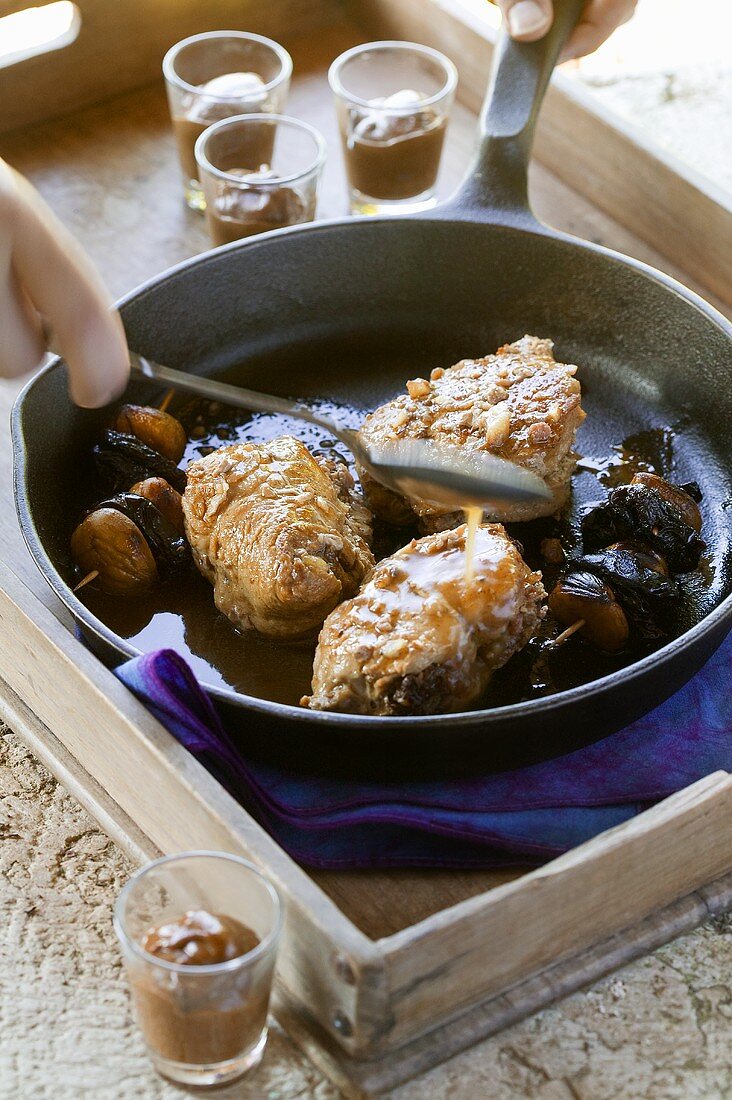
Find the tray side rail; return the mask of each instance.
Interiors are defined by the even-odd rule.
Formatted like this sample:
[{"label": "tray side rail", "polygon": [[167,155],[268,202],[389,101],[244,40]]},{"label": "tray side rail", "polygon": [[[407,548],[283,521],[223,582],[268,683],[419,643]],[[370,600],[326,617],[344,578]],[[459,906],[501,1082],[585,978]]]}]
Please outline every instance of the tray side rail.
[{"label": "tray side rail", "polygon": [[[370,1048],[388,1013],[381,949],[356,927],[265,831],[80,642],[36,599],[8,567],[0,563],[0,678],[24,704],[24,721],[30,715],[47,728],[103,791],[111,792],[121,811],[134,821],[155,848],[163,852],[208,848],[243,854],[265,869],[284,899],[287,917],[278,966],[278,981],[284,997],[304,1005],[349,1053]],[[36,735],[43,740],[43,729],[36,728]]]},{"label": "tray side rail", "polygon": [[645,920],[650,914],[707,885],[732,870],[732,775],[716,771],[627,822],[600,835],[517,880],[460,903],[379,942],[384,950],[393,1021],[382,1041],[396,1048],[477,1004],[505,992],[517,983]]},{"label": "tray side rail", "polygon": [[[315,32],[336,18],[332,0],[212,0],[108,0],[75,0],[79,22],[78,35],[68,44],[0,68],[0,102],[3,106],[0,133],[52,118],[161,79],[161,64],[164,53],[177,41],[194,34],[214,30],[241,29],[283,41],[284,45],[300,34]],[[0,0],[0,17],[34,6],[37,0]]]}]

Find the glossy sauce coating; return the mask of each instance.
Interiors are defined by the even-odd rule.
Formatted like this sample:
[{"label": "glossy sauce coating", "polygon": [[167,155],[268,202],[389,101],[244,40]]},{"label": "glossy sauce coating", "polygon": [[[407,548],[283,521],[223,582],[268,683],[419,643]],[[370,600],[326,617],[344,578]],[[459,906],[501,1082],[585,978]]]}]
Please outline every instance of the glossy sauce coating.
[{"label": "glossy sauce coating", "polygon": [[323,623],[314,662],[312,694],[302,701],[312,709],[383,715],[443,713],[462,709],[478,697],[495,671],[526,643],[541,621],[544,592],[539,575],[528,568],[501,525],[478,526],[470,553],[473,575],[466,577],[466,530],[466,526],[414,540],[380,563],[355,597],[340,604]]},{"label": "glossy sauce coating", "polygon": [[[240,633],[214,606],[208,581],[194,575],[188,584],[155,585],[141,597],[123,601],[91,584],[78,594],[90,610],[111,629],[145,653],[171,645],[186,658],[200,682],[218,688],[232,688],[241,693],[294,706],[310,691],[315,639],[285,645],[250,632]],[[629,483],[635,474],[645,470],[673,478],[672,456],[682,455],[686,472],[678,480],[700,475],[696,468],[685,461],[687,445],[681,428],[652,428],[630,435],[615,447],[606,443],[593,449],[579,442],[584,455],[575,481],[572,503],[558,519],[548,518],[508,526],[509,533],[522,544],[524,560],[534,569],[541,569],[546,590],[553,588],[567,553],[579,543],[579,519],[583,506],[604,496],[608,485],[606,470],[614,475],[610,484]],[[615,654],[604,653],[580,637],[556,649],[543,647],[552,634],[547,623],[538,638],[493,675],[486,691],[473,706],[501,706],[551,695],[615,672],[658,646],[647,644]],[[264,442],[287,433],[296,434],[316,457],[336,454],[348,462],[351,456],[318,428],[280,416],[246,413],[193,399],[176,403],[174,414],[182,420],[190,438],[182,466],[218,448],[232,442]],[[716,604],[723,593],[724,576],[714,555],[701,573],[683,579],[683,595],[665,626],[669,640],[696,622]],[[416,532],[415,525],[399,528],[377,523],[375,530],[375,555],[378,561],[406,544]],[[364,418],[363,406],[336,405],[319,398],[312,407],[342,418],[347,425],[356,428]],[[402,377],[414,372],[414,366],[400,361],[395,373]],[[84,503],[89,506],[99,499],[99,487],[94,483]],[[549,559],[542,551],[542,543],[559,551]],[[702,484],[705,497],[713,495],[709,483]]]}]

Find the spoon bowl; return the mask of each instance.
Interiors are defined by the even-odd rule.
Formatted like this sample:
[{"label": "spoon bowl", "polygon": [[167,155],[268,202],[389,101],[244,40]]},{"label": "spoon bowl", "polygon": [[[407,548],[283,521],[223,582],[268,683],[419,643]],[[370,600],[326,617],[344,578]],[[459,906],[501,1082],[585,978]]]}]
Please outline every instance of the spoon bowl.
[{"label": "spoon bowl", "polygon": [[465,453],[455,447],[426,440],[395,441],[377,445],[366,445],[359,432],[299,402],[178,371],[132,353],[131,358],[132,373],[177,389],[232,406],[254,411],[287,415],[313,423],[323,428],[347,446],[360,466],[381,484],[405,496],[417,496],[434,504],[456,509],[474,506],[488,507],[495,502],[529,503],[548,500],[551,494],[544,482],[535,474],[486,452]]}]

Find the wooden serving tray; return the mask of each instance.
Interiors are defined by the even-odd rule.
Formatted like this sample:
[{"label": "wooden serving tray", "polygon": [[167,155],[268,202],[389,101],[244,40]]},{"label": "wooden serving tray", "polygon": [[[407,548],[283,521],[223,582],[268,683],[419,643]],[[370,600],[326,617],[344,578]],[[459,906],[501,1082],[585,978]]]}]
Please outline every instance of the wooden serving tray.
[{"label": "wooden serving tray", "polygon": [[[286,900],[288,916],[278,975],[275,1011],[291,1033],[349,1096],[366,1096],[383,1091],[701,921],[732,902],[732,778],[714,773],[624,825],[529,873],[464,871],[316,872],[302,870],[77,640],[69,621],[32,564],[12,515],[8,413],[18,386],[1,382],[0,500],[7,520],[0,528],[0,713],[119,843],[140,861],[158,852],[206,846],[246,854],[267,870]],[[29,175],[89,250],[116,295],[208,245],[200,218],[184,209],[161,81],[128,91],[154,76],[163,42],[157,0],[110,4],[103,0],[87,0],[79,6],[101,35],[113,9],[118,29],[130,12],[151,16],[140,32],[142,64],[121,67],[121,96],[0,137],[0,154]],[[724,199],[670,165],[579,98],[560,81],[547,104],[539,152],[532,183],[535,208],[548,222],[640,257],[694,285],[723,308],[731,284],[732,214]],[[325,71],[335,54],[358,41],[393,35],[441,45],[461,66],[461,102],[456,106],[444,161],[442,191],[450,191],[468,163],[474,132],[473,108],[483,91],[491,47],[486,31],[467,20],[454,0],[360,0],[343,4],[287,2],[247,5],[236,21],[231,3],[179,4],[186,26],[171,15],[164,32],[174,38],[204,25],[238,25],[275,35],[292,50],[296,74],[289,109],[322,129],[330,148],[320,213],[342,213],[346,191]],[[75,67],[60,52],[46,59],[72,85],[46,111],[90,102],[89,82],[73,80],[94,40],[79,38]],[[24,95],[24,65],[0,71],[0,97],[5,104]],[[40,63],[33,61],[25,71],[33,85]],[[672,240],[665,229],[676,219],[679,227]]]}]

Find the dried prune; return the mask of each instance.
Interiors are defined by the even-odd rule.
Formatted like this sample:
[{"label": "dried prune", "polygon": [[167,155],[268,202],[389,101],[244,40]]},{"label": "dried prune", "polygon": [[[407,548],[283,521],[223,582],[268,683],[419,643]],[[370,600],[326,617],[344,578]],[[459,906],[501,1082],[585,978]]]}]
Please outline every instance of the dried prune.
[{"label": "dried prune", "polygon": [[135,436],[122,433],[110,429],[105,432],[102,442],[94,447],[93,452],[97,467],[114,490],[127,490],[132,484],[150,477],[162,477],[178,491],[182,493],[186,485],[186,473],[177,467],[175,463],[150,447]]}]

